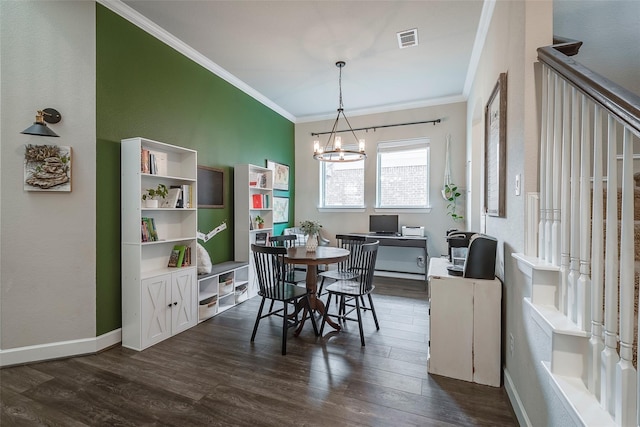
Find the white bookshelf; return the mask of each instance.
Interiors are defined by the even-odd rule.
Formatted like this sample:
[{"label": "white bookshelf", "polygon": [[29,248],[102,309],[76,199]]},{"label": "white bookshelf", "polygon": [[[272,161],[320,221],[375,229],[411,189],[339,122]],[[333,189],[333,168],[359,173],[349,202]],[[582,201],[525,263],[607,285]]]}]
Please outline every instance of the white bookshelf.
[{"label": "white bookshelf", "polygon": [[[122,346],[137,350],[141,350],[197,324],[198,318],[198,291],[196,275],[197,189],[197,151],[138,137],[121,140],[121,230],[122,252]],[[183,208],[146,208],[141,196],[147,188],[155,188],[162,183],[168,187],[188,185],[191,190],[191,206]],[[170,254],[174,245],[184,245],[191,248],[191,266],[171,268],[167,267]],[[142,242],[141,220],[146,217],[154,219],[159,241]],[[143,172],[143,148],[157,155],[157,166],[154,173]]]},{"label": "white bookshelf", "polygon": [[[257,287],[254,277],[254,270],[250,245],[256,241],[256,233],[262,233],[273,234],[273,172],[266,168],[249,164],[239,164],[234,167],[234,226],[235,248],[235,260],[249,262],[249,298],[257,294]],[[258,215],[264,219],[263,229],[258,228],[254,221]],[[267,201],[266,206],[263,202],[262,207],[254,207],[254,198],[259,198]]]}]

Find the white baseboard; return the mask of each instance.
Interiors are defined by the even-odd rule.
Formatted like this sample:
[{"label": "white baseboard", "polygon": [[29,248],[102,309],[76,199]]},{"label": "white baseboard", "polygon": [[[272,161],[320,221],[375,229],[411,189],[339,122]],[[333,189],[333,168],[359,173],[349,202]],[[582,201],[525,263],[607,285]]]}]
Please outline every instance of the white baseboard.
[{"label": "white baseboard", "polygon": [[117,329],[97,337],[36,345],[4,350],[0,350],[0,367],[3,367],[60,358],[76,356],[88,354],[93,354],[104,349],[121,342],[121,329]]},{"label": "white baseboard", "polygon": [[526,413],[526,411],[519,396],[508,371],[505,367],[503,371],[504,375],[504,386],[510,401],[511,405],[514,410],[520,426],[533,427]]}]

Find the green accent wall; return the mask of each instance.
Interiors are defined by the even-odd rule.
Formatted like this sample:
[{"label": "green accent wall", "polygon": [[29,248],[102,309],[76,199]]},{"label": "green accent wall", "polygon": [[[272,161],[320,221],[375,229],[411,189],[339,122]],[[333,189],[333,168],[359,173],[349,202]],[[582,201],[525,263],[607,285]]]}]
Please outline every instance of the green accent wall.
[{"label": "green accent wall", "polygon": [[[96,323],[98,336],[121,327],[120,232],[120,139],[132,137],[141,137],[198,150],[198,164],[224,169],[225,173],[224,209],[199,209],[198,214],[198,230],[207,233],[226,219],[228,228],[204,244],[215,264],[234,259],[233,219],[233,168],[235,164],[250,163],[262,166],[270,159],[290,166],[290,192],[277,194],[291,197],[289,218],[293,219],[294,177],[294,124],[290,121],[106,8],[98,4],[96,10],[97,177],[97,218]],[[290,224],[278,224],[274,233],[279,235],[284,227],[293,225],[292,219]]]}]

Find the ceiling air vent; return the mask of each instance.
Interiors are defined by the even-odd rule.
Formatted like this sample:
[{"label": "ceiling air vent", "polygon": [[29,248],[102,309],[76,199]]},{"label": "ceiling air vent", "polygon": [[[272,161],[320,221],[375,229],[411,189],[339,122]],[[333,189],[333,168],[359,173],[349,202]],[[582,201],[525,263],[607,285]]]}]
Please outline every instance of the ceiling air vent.
[{"label": "ceiling air vent", "polygon": [[417,28],[403,31],[397,33],[397,37],[399,46],[400,49],[404,48],[418,45],[418,41]]}]

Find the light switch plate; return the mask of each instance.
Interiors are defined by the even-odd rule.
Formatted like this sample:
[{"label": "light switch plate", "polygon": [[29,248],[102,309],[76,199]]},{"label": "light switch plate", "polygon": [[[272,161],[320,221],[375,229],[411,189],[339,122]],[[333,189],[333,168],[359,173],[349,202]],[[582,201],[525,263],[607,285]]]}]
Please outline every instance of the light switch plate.
[{"label": "light switch plate", "polygon": [[515,195],[518,196],[521,194],[521,175],[519,174],[518,173],[515,177]]}]

